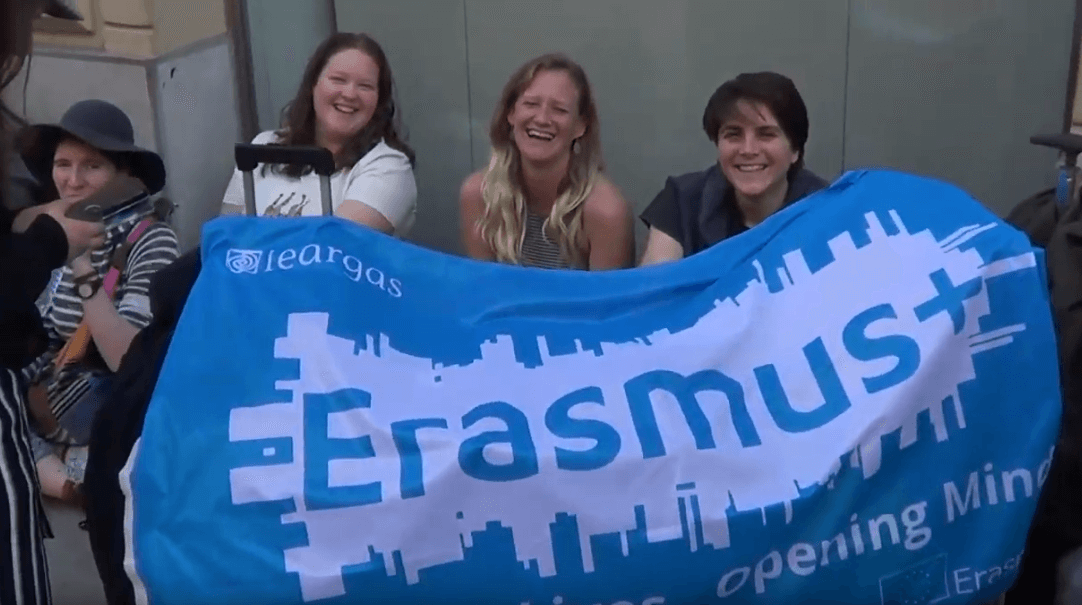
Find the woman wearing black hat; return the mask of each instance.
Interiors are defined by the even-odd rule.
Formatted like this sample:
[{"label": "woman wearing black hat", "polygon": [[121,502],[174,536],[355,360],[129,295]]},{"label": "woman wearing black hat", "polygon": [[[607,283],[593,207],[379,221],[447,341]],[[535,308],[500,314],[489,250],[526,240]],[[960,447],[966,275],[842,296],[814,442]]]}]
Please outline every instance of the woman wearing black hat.
[{"label": "woman wearing black hat", "polygon": [[149,192],[129,212],[107,222],[105,244],[76,258],[60,271],[42,316],[50,339],[49,351],[23,371],[32,388],[29,394],[40,434],[32,437],[35,459],[43,493],[75,503],[80,501],[78,486],[82,479],[82,459],[95,412],[101,406],[102,395],[136,333],[152,320],[147,290],[152,275],[179,257],[179,246],[173,229],[157,217],[150,197],[163,189],[167,172],[159,155],[135,145],[131,122],[120,108],[101,100],[85,100],[72,106],[57,125],[35,125],[28,130],[21,156],[39,182],[51,184],[60,200],[83,200],[121,175],[137,177]]}]

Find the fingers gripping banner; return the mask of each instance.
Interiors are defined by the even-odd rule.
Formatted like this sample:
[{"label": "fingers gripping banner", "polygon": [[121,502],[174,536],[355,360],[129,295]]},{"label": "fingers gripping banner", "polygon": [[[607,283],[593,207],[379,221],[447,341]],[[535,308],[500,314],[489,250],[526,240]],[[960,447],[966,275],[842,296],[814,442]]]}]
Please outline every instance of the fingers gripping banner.
[{"label": "fingers gripping banner", "polygon": [[750,231],[681,262],[643,269],[597,273],[528,270],[433,253],[334,219],[218,219],[203,232],[203,269],[181,318],[138,443],[122,479],[128,493],[128,568],[140,597],[151,604],[487,603],[545,605],[812,603],[981,603],[1005,591],[1016,575],[1027,527],[1048,468],[1060,411],[1055,343],[1040,252],[967,195],[944,183],[891,172],[855,172]]}]

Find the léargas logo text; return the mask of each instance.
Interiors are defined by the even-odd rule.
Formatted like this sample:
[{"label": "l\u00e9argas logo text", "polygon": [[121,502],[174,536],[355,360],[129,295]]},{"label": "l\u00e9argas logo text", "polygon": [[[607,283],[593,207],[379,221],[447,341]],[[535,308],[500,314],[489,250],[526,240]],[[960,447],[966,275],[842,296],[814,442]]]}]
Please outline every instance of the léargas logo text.
[{"label": "l\u00e9argas logo text", "polygon": [[235,274],[256,274],[277,271],[289,271],[318,264],[330,263],[340,266],[347,277],[353,281],[359,283],[364,280],[386,292],[392,297],[399,298],[403,297],[401,281],[396,278],[388,277],[385,272],[376,267],[366,265],[358,258],[344,253],[341,249],[317,244],[309,244],[300,249],[292,248],[277,250],[228,249],[225,262],[228,269]]}]

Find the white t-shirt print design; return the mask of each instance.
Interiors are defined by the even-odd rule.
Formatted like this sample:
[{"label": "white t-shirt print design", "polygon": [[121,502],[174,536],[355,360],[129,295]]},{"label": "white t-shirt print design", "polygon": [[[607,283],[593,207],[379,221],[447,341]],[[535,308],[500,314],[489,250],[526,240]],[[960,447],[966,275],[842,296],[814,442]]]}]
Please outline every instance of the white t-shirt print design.
[{"label": "white t-shirt print design", "polygon": [[[385,217],[394,226],[394,235],[404,237],[413,226],[416,216],[417,189],[412,167],[406,154],[387,146],[382,140],[349,170],[341,170],[331,177],[331,190],[332,208],[336,210],[344,200],[353,200],[369,206]],[[286,217],[305,216],[321,216],[322,210],[319,177],[313,173],[297,178],[277,174],[268,169],[264,175],[260,164],[253,173],[255,188],[255,202],[257,215]],[[235,169],[222,202],[244,208],[243,180],[239,170]],[[264,131],[251,140],[253,144],[268,144],[276,142],[275,131]]]}]

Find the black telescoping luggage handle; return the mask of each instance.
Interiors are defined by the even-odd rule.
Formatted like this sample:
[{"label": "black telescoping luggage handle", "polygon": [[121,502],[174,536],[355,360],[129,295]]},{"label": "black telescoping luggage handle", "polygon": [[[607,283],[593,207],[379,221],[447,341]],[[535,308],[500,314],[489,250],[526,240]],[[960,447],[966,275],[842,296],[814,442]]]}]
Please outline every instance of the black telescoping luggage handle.
[{"label": "black telescoping luggage handle", "polygon": [[235,147],[235,159],[238,169],[244,172],[254,170],[259,163],[310,166],[318,175],[330,177],[335,171],[335,164],[333,156],[330,151],[325,148],[316,146],[300,146],[266,145],[243,143],[238,143]]},{"label": "black telescoping luggage handle", "polygon": [[1071,133],[1058,133],[1054,134],[1047,134],[1035,135],[1030,138],[1031,144],[1053,148],[1058,150],[1064,154],[1068,165],[1074,166],[1078,156],[1082,151],[1082,135]]},{"label": "black telescoping luggage handle", "polygon": [[311,167],[320,179],[323,216],[331,216],[333,212],[330,193],[330,178],[336,170],[334,158],[328,149],[316,146],[292,146],[237,143],[235,147],[235,162],[243,177],[244,181],[246,211],[251,217],[256,214],[255,205],[254,182],[252,173],[259,164],[285,164]]}]

